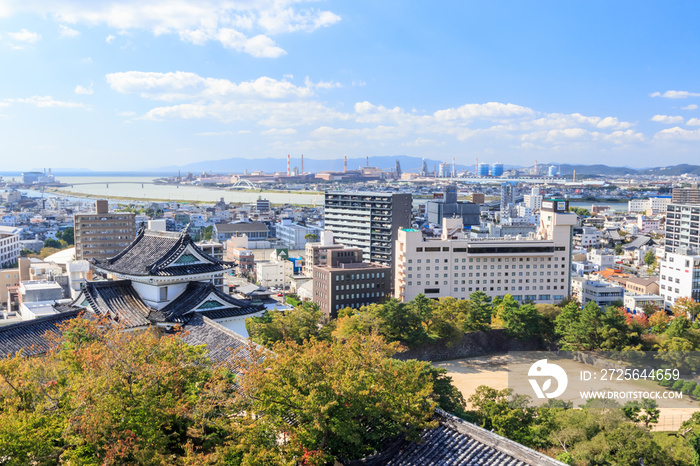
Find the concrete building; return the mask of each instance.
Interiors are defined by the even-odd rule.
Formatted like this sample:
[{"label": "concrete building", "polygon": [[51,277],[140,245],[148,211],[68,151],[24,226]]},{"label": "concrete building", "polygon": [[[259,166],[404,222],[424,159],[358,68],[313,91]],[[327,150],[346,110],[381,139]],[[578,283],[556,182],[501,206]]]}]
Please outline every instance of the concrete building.
[{"label": "concrete building", "polygon": [[363,192],[350,193],[342,192],[325,192],[325,229],[333,232],[336,243],[351,247],[357,247],[363,250],[363,260],[392,267],[395,254],[394,245],[400,228],[407,228],[411,226],[412,200],[412,194]]},{"label": "concrete building", "polygon": [[276,227],[276,236],[282,243],[286,247],[292,250],[304,249],[308,241],[305,237],[309,234],[315,235],[317,239],[320,236],[321,228],[311,226],[309,227],[296,224],[289,218],[284,218]]},{"label": "concrete building", "polygon": [[10,269],[4,269],[0,270],[0,309],[6,309],[7,304],[8,300],[8,289],[11,287],[18,287],[20,282],[19,268],[14,268]]},{"label": "concrete building", "polygon": [[680,248],[678,252],[674,253],[667,252],[660,265],[660,277],[659,290],[660,294],[664,299],[666,309],[670,309],[679,298],[688,297],[700,302],[700,250],[694,249]]},{"label": "concrete building", "polygon": [[628,212],[633,213],[647,213],[651,210],[651,213],[666,212],[666,207],[672,200],[672,196],[654,196],[647,199],[633,199],[628,202]]},{"label": "concrete building", "polygon": [[269,262],[259,262],[255,264],[256,270],[256,277],[260,286],[267,288],[274,288],[285,289],[290,286],[291,282],[290,278],[293,274],[293,264],[289,259],[289,254],[287,249],[277,249],[271,253]]},{"label": "concrete building", "polygon": [[644,215],[637,215],[637,225],[640,233],[644,234],[652,231],[659,230],[660,226],[660,218],[649,217]]},{"label": "concrete building", "polygon": [[20,256],[21,248],[20,239],[21,228],[2,226],[0,226],[0,267],[7,267],[15,264]]},{"label": "concrete building", "polygon": [[588,256],[589,261],[594,264],[595,271],[601,271],[610,268],[614,268],[615,264],[615,260],[616,256],[612,253],[605,250],[599,249],[593,249],[589,251]]},{"label": "concrete building", "polygon": [[610,284],[603,281],[589,280],[582,277],[573,277],[571,286],[572,290],[572,295],[580,302],[582,306],[593,300],[600,308],[604,309],[617,301],[624,301],[624,287]]},{"label": "concrete building", "polygon": [[592,227],[583,227],[579,228],[574,228],[573,242],[574,248],[582,248],[586,249],[593,248],[599,248],[601,245],[601,235],[600,231]]},{"label": "concrete building", "polygon": [[[357,309],[363,306],[383,301],[391,296],[391,269],[386,266],[376,264],[342,261],[334,264],[313,266],[312,270],[313,286],[313,301],[318,304],[322,312],[336,318],[338,310],[348,307]],[[353,250],[336,250],[331,252],[338,260],[360,258],[361,252],[358,248]]]},{"label": "concrete building", "polygon": [[104,200],[97,200],[95,213],[74,213],[75,254],[77,260],[103,260],[114,256],[127,247],[134,240],[136,231],[135,220],[135,214],[126,212],[109,212],[108,201]]},{"label": "concrete building", "polygon": [[630,312],[635,311],[638,313],[643,313],[646,306],[652,306],[660,310],[664,309],[664,298],[656,294],[639,294],[632,292],[625,292],[624,301],[624,307]]},{"label": "concrete building", "polygon": [[223,260],[224,252],[224,244],[216,241],[205,241],[196,242],[197,246],[205,253],[219,260]]},{"label": "concrete building", "polygon": [[671,203],[677,204],[700,205],[700,188],[674,188],[672,191],[672,196]]},{"label": "concrete building", "polygon": [[425,238],[419,230],[402,229],[399,234],[394,287],[394,296],[403,301],[410,301],[421,293],[432,298],[450,296],[460,299],[468,299],[471,293],[481,291],[493,297],[511,294],[516,300],[546,303],[557,303],[570,293],[571,228],[576,222],[576,214],[567,213],[568,203],[564,201],[545,201],[543,205],[543,210],[537,234],[530,238],[489,238],[469,239],[465,237],[460,221],[456,219],[444,219],[442,238]]},{"label": "concrete building", "polygon": [[659,283],[659,276],[653,276],[645,278],[635,277],[631,277],[626,281],[625,286],[626,292],[633,293],[640,295],[659,295],[660,288]]},{"label": "concrete building", "polygon": [[665,251],[671,253],[677,252],[681,248],[700,248],[700,204],[690,204],[672,203],[667,205],[665,229]]},{"label": "concrete building", "polygon": [[226,242],[230,239],[244,236],[248,238],[248,248],[252,249],[265,248],[270,248],[270,243],[268,240],[270,231],[267,225],[261,222],[240,222],[236,223],[219,223],[214,225],[212,237],[221,242]]},{"label": "concrete building", "polygon": [[533,211],[541,209],[542,201],[543,201],[543,197],[540,193],[539,187],[533,187],[530,194],[524,195],[524,202],[525,206],[529,207]]},{"label": "concrete building", "polygon": [[265,199],[258,199],[256,202],[256,210],[259,212],[269,212],[271,209],[271,205],[269,200]]},{"label": "concrete building", "polygon": [[340,244],[334,244],[333,233],[327,230],[320,233],[320,242],[307,243],[305,247],[305,257],[303,274],[308,277],[312,277],[312,266],[319,265],[326,262],[328,253],[330,250],[343,249],[346,247]]},{"label": "concrete building", "polygon": [[500,212],[501,218],[507,218],[511,216],[511,209],[514,203],[515,197],[515,187],[513,183],[507,182],[503,182],[501,186]]},{"label": "concrete building", "polygon": [[426,203],[427,219],[429,223],[441,225],[443,218],[461,218],[465,227],[480,224],[480,205],[472,202],[458,202],[457,185],[449,185],[442,192],[434,194],[434,199],[430,200]]}]

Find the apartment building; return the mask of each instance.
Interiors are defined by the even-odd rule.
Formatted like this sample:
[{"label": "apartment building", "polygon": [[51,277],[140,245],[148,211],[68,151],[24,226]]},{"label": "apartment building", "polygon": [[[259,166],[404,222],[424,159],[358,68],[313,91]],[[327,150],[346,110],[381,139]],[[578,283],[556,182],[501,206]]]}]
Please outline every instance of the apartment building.
[{"label": "apartment building", "polygon": [[349,247],[356,247],[363,250],[363,261],[381,264],[392,267],[395,253],[394,244],[400,228],[407,228],[411,226],[412,194],[392,193],[360,192],[351,193],[343,192],[326,192],[324,205],[325,219],[325,229],[332,231],[336,242]]},{"label": "apartment building", "polygon": [[108,200],[97,200],[95,213],[74,213],[74,228],[76,253],[76,260],[89,260],[93,259],[102,260],[115,256],[129,245],[135,238],[136,229],[135,224],[135,214],[126,212],[109,212]]},{"label": "apartment building", "polygon": [[20,257],[21,245],[19,235],[21,231],[21,228],[6,226],[0,226],[0,267],[7,267],[17,262],[18,258]]},{"label": "apartment building", "polygon": [[700,250],[692,249],[680,248],[677,253],[671,253],[667,252],[664,259],[660,265],[660,277],[659,290],[660,294],[664,299],[666,309],[670,309],[678,298],[688,297],[700,302]]},{"label": "apartment building", "polygon": [[412,229],[399,230],[394,288],[394,296],[404,302],[411,300],[421,293],[432,298],[450,296],[460,299],[467,299],[472,292],[481,291],[493,297],[511,294],[516,300],[543,303],[556,303],[570,294],[570,275],[572,228],[576,223],[577,215],[568,212],[568,202],[547,200],[543,202],[540,222],[537,233],[527,238],[466,238],[460,219],[444,219],[442,238],[425,238],[420,231]]}]

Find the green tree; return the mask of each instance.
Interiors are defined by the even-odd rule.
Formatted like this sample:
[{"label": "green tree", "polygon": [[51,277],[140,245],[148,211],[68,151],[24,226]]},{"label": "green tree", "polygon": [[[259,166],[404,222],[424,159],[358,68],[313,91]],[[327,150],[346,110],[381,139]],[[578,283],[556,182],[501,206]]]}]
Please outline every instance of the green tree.
[{"label": "green tree", "polygon": [[[355,335],[344,341],[323,342],[313,340],[302,346],[290,340],[274,345],[275,357],[265,357],[258,351],[243,364],[244,377],[240,381],[240,412],[246,417],[242,422],[248,425],[241,438],[234,440],[245,464],[277,464],[280,457],[287,464],[293,464],[303,457],[306,464],[332,464],[334,460],[350,460],[362,458],[385,445],[386,439],[402,436],[415,440],[423,429],[434,426],[433,378],[427,363],[415,361],[401,362],[391,357],[396,351],[397,343],[387,344],[377,335]],[[287,442],[276,442],[283,437]]]},{"label": "green tree", "polygon": [[272,347],[275,343],[287,340],[292,340],[299,344],[312,338],[319,340],[330,340],[334,326],[316,304],[310,302],[306,302],[290,311],[283,312],[277,311],[266,311],[263,316],[246,319],[246,327],[251,340],[266,347]]},{"label": "green tree", "polygon": [[58,233],[56,235],[58,239],[62,239],[64,241],[69,245],[73,245],[74,243],[74,229],[73,227],[69,227]]},{"label": "green tree", "polygon": [[656,256],[654,251],[650,249],[651,250],[647,251],[643,257],[643,262],[649,267],[651,267],[656,264]]},{"label": "green tree", "polygon": [[318,240],[318,235],[312,233],[306,233],[304,237],[306,241],[313,242]]},{"label": "green tree", "polygon": [[519,340],[526,340],[538,336],[542,336],[542,319],[535,306],[531,303],[519,305],[509,293],[503,299],[498,308],[498,314],[503,321],[507,333],[512,337]]},{"label": "green tree", "polygon": [[527,445],[532,445],[533,439],[530,430],[535,419],[536,410],[528,405],[528,397],[513,394],[512,389],[497,390],[483,385],[478,387],[472,396],[468,400],[472,408],[474,417],[478,425],[488,430],[492,430],[498,434]]},{"label": "green tree", "polygon": [[491,297],[480,291],[469,294],[468,306],[463,325],[463,330],[466,332],[484,330],[489,329],[493,310]]},{"label": "green tree", "polygon": [[660,412],[658,405],[655,400],[644,398],[641,402],[637,401],[630,401],[623,405],[622,410],[626,417],[627,417],[635,423],[639,423],[643,424],[645,428],[649,428],[650,425],[658,423]]},{"label": "green tree", "polygon": [[62,247],[60,240],[49,238],[47,238],[44,242],[44,248],[50,248],[61,249]]}]

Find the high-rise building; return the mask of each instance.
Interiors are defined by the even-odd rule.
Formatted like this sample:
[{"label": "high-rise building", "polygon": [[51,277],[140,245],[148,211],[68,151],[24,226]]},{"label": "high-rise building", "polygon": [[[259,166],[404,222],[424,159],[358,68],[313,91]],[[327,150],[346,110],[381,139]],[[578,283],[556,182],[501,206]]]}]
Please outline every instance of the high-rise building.
[{"label": "high-rise building", "polygon": [[672,198],[671,203],[676,204],[691,204],[696,205],[700,204],[700,189],[696,188],[674,188],[672,191]]},{"label": "high-rise building", "polygon": [[394,285],[394,296],[403,301],[410,301],[421,293],[432,298],[450,296],[460,299],[466,299],[474,292],[481,291],[492,297],[510,294],[518,301],[532,301],[540,303],[556,303],[570,294],[570,272],[572,227],[576,224],[577,216],[567,212],[569,204],[565,201],[548,201],[543,204],[538,232],[532,238],[465,238],[460,219],[444,219],[442,238],[426,238],[420,231],[412,229],[399,230]]},{"label": "high-rise building", "polygon": [[514,203],[515,195],[515,186],[511,183],[507,182],[503,182],[501,186],[501,190],[500,211],[501,217],[506,218],[510,217],[511,215],[510,209]]},{"label": "high-rise building", "polygon": [[21,228],[6,226],[0,226],[0,269],[15,264],[20,256],[21,247],[20,238]]},{"label": "high-rise building", "polygon": [[363,261],[377,263],[389,266],[393,266],[394,244],[400,228],[408,228],[411,224],[412,202],[412,195],[400,193],[353,192],[325,192],[325,229],[332,231],[336,243],[363,249]]},{"label": "high-rise building", "polygon": [[136,232],[135,221],[135,214],[126,212],[109,212],[107,200],[97,200],[95,213],[74,213],[74,229],[76,253],[76,260],[106,259],[115,256],[127,247],[134,240]]},{"label": "high-rise building", "polygon": [[700,199],[698,199],[698,190],[694,188],[674,188],[672,200],[666,207],[665,240],[665,251],[671,253],[678,252],[679,248],[700,248]]}]

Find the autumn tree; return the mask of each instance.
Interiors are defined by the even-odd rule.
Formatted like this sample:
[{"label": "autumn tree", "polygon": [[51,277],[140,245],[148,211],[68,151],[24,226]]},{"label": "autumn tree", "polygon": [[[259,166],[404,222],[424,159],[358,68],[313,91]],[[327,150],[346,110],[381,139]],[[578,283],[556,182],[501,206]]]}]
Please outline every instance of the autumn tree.
[{"label": "autumn tree", "polygon": [[274,355],[255,354],[244,363],[240,389],[241,410],[250,429],[232,444],[244,464],[273,464],[281,458],[293,465],[295,457],[307,464],[327,464],[337,460],[358,459],[382,447],[388,439],[400,436],[416,440],[422,429],[436,425],[431,419],[436,403],[433,392],[434,379],[427,363],[415,361],[402,362],[390,357],[397,351],[397,343],[386,343],[377,334],[355,335],[344,341],[325,342],[313,340],[302,346],[289,340],[274,345]]},{"label": "autumn tree", "polygon": [[178,335],[160,336],[157,332],[143,331],[123,332],[106,322],[95,322],[76,317],[64,325],[56,347],[43,357],[24,357],[20,354],[0,361],[0,398],[3,402],[0,414],[0,456],[5,464],[179,464],[188,451],[203,458],[214,452],[223,425],[229,421],[220,409],[221,397],[232,391],[226,369],[216,369],[207,357],[204,347],[186,345]]},{"label": "autumn tree", "polygon": [[285,312],[277,311],[267,311],[263,316],[246,319],[246,328],[251,339],[255,342],[270,347],[277,342],[289,339],[300,343],[311,338],[326,340],[330,339],[334,326],[315,303],[305,302],[293,309]]},{"label": "autumn tree", "polygon": [[693,298],[687,297],[682,297],[675,301],[672,307],[672,312],[678,317],[683,317],[694,321],[696,317],[700,311],[700,303],[697,303]]}]

